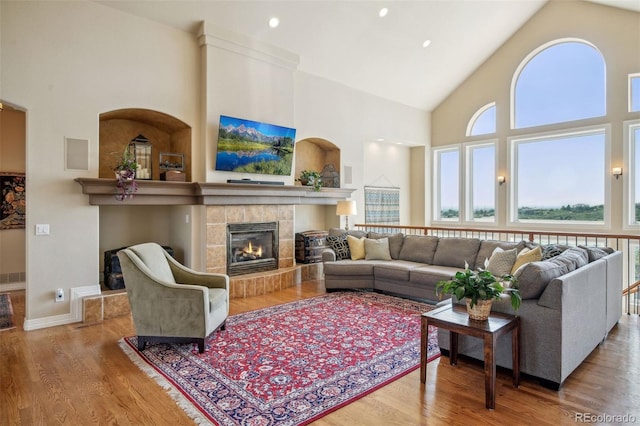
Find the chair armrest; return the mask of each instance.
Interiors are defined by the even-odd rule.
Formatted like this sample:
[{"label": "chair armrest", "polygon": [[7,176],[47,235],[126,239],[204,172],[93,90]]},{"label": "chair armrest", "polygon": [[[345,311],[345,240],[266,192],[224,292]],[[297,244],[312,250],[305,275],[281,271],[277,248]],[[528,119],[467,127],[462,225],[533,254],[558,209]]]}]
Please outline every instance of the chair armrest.
[{"label": "chair armrest", "polygon": [[199,272],[186,267],[178,262],[170,256],[166,255],[170,267],[177,283],[184,284],[198,285],[210,288],[217,288],[229,290],[229,278],[226,274],[208,273]]}]

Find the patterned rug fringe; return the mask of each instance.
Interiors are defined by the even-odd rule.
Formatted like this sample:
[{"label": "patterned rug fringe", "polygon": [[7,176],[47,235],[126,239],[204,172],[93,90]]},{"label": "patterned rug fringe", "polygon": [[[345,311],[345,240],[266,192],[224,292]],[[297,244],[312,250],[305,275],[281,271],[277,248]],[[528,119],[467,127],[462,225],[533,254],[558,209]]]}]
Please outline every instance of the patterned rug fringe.
[{"label": "patterned rug fringe", "polygon": [[122,349],[138,368],[139,368],[151,378],[155,380],[160,387],[165,390],[181,409],[198,425],[206,426],[215,425],[204,416],[200,410],[195,407],[191,401],[187,398],[168,380],[140,357],[136,352],[124,339],[119,340],[119,344]]}]

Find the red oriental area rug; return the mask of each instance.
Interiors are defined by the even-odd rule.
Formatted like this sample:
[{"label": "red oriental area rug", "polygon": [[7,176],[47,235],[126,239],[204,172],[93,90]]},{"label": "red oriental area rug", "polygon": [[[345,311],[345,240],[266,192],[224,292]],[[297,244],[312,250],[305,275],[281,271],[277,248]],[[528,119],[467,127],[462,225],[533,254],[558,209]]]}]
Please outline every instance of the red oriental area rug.
[{"label": "red oriental area rug", "polygon": [[[237,425],[298,425],[307,424],[395,380],[420,367],[420,314],[434,308],[430,305],[375,293],[357,292],[338,292],[228,317],[226,331],[213,334],[206,344],[206,353],[199,354],[194,344],[148,344],[144,351],[137,351],[136,337],[127,337],[121,341],[121,347],[142,370],[158,381],[198,424]],[[430,326],[429,335],[428,359],[432,360],[440,356],[436,330]]]}]

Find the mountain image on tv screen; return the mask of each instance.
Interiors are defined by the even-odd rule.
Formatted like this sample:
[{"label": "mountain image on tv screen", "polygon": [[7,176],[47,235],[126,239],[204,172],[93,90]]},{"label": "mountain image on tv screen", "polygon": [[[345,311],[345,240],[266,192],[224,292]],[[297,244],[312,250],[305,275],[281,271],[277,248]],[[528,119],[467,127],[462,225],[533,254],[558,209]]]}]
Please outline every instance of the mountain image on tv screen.
[{"label": "mountain image on tv screen", "polygon": [[295,135],[296,129],[221,115],[219,128],[215,170],[247,173],[253,173],[277,175],[291,175]]}]

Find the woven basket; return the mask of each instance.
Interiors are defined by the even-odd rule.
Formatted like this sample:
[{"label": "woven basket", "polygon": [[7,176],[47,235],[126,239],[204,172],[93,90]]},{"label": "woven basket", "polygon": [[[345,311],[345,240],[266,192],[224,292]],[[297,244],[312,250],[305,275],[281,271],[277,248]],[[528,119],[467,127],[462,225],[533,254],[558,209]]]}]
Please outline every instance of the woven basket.
[{"label": "woven basket", "polygon": [[493,300],[492,299],[486,300],[478,300],[476,304],[475,303],[472,309],[470,306],[470,299],[466,298],[467,311],[471,319],[484,321],[488,319],[490,313]]}]

